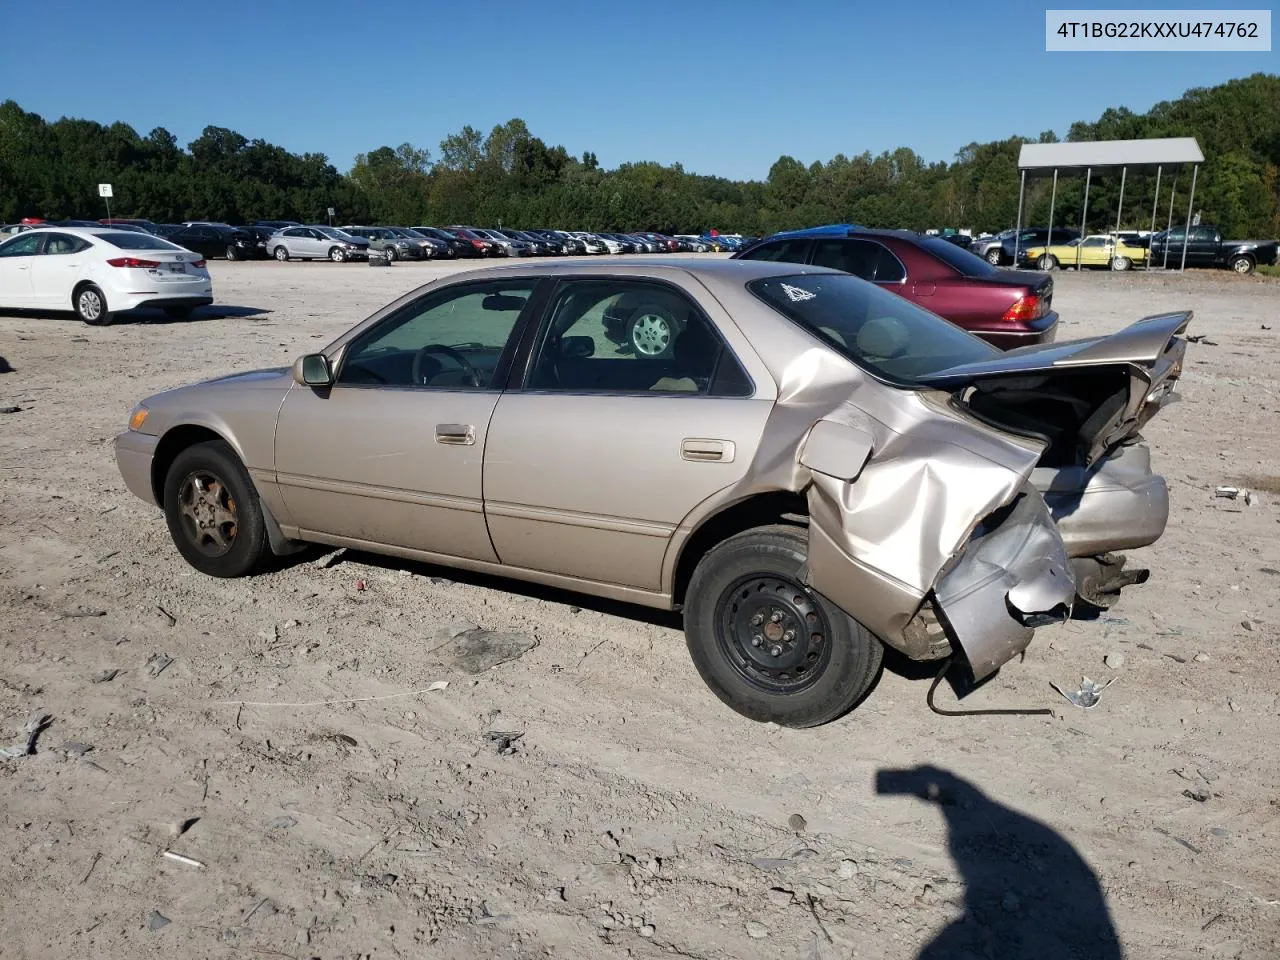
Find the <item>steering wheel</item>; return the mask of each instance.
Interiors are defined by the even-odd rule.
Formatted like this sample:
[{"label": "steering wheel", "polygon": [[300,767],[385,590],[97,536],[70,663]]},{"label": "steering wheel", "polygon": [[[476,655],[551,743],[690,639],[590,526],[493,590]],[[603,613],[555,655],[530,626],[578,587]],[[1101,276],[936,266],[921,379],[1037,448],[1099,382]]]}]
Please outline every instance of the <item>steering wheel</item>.
[{"label": "steering wheel", "polygon": [[422,368],[423,360],[428,354],[435,353],[442,354],[453,360],[470,380],[471,386],[476,387],[482,386],[483,380],[481,375],[471,362],[459,351],[451,347],[440,344],[429,344],[419,349],[412,360],[411,376],[412,382],[416,385],[425,383],[422,376]]}]

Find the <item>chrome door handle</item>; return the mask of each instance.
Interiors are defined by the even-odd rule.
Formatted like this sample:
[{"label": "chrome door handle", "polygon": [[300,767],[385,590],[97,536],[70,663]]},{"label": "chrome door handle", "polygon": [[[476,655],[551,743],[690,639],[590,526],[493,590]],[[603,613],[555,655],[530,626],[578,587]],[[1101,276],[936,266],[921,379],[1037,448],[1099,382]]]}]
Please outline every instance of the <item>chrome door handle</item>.
[{"label": "chrome door handle", "polygon": [[681,448],[682,459],[698,462],[732,462],[735,455],[735,446],[733,442],[715,439],[687,438],[682,441]]},{"label": "chrome door handle", "polygon": [[473,425],[465,424],[437,424],[435,430],[435,438],[437,443],[459,445],[473,445],[475,441],[475,431]]}]

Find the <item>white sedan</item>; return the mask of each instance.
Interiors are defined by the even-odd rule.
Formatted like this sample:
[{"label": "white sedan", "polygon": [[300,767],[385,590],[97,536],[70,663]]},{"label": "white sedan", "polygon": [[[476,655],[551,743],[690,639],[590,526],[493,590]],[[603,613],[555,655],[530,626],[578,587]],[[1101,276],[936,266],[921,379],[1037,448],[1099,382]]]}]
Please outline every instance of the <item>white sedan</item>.
[{"label": "white sedan", "polygon": [[153,235],[106,228],[43,227],[24,231],[0,243],[0,309],[28,309],[71,310],[86,324],[103,325],[110,322],[112,313],[144,307],[160,308],[174,320],[188,316],[193,308],[213,303],[212,282],[203,256]]}]

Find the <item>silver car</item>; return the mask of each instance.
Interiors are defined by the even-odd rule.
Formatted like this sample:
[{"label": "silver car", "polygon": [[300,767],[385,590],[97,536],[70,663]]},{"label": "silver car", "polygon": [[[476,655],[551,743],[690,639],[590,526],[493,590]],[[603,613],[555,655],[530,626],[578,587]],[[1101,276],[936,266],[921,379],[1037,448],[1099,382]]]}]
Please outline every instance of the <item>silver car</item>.
[{"label": "silver car", "polygon": [[368,258],[368,246],[366,242],[331,227],[319,225],[286,227],[268,238],[266,250],[269,256],[279,261],[287,261],[291,259],[326,259],[336,262]]},{"label": "silver car", "polygon": [[[1109,337],[1044,344],[1005,353],[887,290],[843,272],[784,263],[689,258],[640,262],[540,261],[461,273],[413,290],[291,368],[260,369],[162,393],[144,400],[114,444],[121,475],[134,494],[163,508],[176,548],[191,565],[210,576],[239,577],[307,543],[346,546],[500,575],[683,613],[688,648],[700,675],[726,704],[750,718],[794,726],[823,724],[851,708],[874,686],[885,645],[917,661],[949,660],[981,680],[1021,653],[1039,626],[1063,621],[1079,600],[1109,606],[1122,586],[1144,580],[1115,554],[1158,540],[1168,520],[1168,495],[1137,432],[1162,407],[1182,369],[1190,313],[1150,316]],[[667,330],[671,348],[647,353],[619,347],[604,326],[609,315]]]}]

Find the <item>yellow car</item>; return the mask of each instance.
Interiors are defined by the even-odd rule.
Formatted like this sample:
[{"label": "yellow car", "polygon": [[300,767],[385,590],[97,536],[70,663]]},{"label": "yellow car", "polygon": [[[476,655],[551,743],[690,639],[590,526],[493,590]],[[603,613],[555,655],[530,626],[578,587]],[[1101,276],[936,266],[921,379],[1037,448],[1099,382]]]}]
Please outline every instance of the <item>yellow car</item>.
[{"label": "yellow car", "polygon": [[1047,247],[1043,246],[1031,247],[1021,252],[1019,259],[1025,265],[1031,265],[1043,270],[1050,270],[1058,267],[1099,268],[1108,268],[1121,271],[1130,269],[1135,263],[1145,262],[1148,253],[1145,248],[1127,244],[1109,235],[1090,235],[1085,238]]}]

